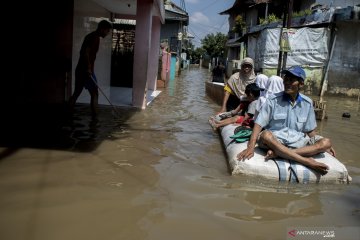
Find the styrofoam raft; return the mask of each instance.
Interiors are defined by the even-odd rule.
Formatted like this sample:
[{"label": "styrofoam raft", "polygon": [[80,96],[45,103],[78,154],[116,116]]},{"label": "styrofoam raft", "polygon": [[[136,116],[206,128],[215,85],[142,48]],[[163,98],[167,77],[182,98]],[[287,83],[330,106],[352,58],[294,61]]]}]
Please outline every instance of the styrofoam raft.
[{"label": "styrofoam raft", "polygon": [[261,176],[270,179],[281,181],[286,181],[304,183],[317,183],[321,182],[334,183],[349,183],[351,179],[346,168],[339,160],[327,153],[320,153],[313,157],[317,161],[325,163],[329,168],[328,173],[322,176],[317,172],[294,161],[291,161],[284,159],[277,158],[273,160],[265,160],[265,151],[256,146],[254,155],[251,159],[243,161],[237,160],[237,154],[247,148],[248,142],[238,143],[229,137],[234,135],[234,130],[237,126],[233,124],[220,128],[220,131],[224,146],[226,150],[229,164],[232,175],[241,174],[256,176]]}]

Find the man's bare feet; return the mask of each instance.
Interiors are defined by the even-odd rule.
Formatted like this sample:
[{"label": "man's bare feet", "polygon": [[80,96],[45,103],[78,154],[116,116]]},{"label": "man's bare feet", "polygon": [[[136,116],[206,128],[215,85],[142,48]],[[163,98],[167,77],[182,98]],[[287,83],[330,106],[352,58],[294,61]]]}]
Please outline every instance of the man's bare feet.
[{"label": "man's bare feet", "polygon": [[326,164],[319,162],[313,159],[314,158],[309,158],[311,161],[311,163],[309,167],[316,171],[322,175],[324,175],[328,172],[329,168]]},{"label": "man's bare feet", "polygon": [[273,153],[273,151],[269,149],[266,154],[265,157],[266,160],[272,159],[278,157],[275,153],[274,151]]},{"label": "man's bare feet", "polygon": [[[328,171],[329,167],[326,164],[319,162],[312,158],[309,158],[310,162],[308,166],[306,166],[316,171],[322,175],[325,175]],[[269,149],[266,154],[265,157],[266,160],[273,159],[279,156],[275,154],[275,152]]]},{"label": "man's bare feet", "polygon": [[334,157],[336,157],[336,153],[333,147],[332,147],[327,150],[325,151],[327,152]]}]

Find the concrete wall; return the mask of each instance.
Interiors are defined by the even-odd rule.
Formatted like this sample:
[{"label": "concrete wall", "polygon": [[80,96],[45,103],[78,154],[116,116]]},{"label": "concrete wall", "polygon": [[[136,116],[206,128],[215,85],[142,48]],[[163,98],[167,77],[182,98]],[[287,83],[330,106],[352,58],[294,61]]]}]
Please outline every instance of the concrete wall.
[{"label": "concrete wall", "polygon": [[345,22],[337,22],[337,35],[336,42],[332,58],[330,64],[328,75],[328,88],[327,93],[332,94],[340,94],[357,97],[359,95],[360,83],[360,21],[347,21]]},{"label": "concrete wall", "polygon": [[207,81],[205,83],[205,87],[206,95],[210,97],[213,101],[220,105],[222,105],[222,102],[224,94],[224,85],[219,83],[214,83]]}]

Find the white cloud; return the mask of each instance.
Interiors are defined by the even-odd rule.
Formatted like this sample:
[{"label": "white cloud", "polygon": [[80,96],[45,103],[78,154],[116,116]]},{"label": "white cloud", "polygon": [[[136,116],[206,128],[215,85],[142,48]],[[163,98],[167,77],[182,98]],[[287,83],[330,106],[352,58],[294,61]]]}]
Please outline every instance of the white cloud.
[{"label": "white cloud", "polygon": [[209,18],[202,13],[200,12],[196,12],[191,16],[190,17],[190,22],[192,23],[209,24],[210,22]]}]

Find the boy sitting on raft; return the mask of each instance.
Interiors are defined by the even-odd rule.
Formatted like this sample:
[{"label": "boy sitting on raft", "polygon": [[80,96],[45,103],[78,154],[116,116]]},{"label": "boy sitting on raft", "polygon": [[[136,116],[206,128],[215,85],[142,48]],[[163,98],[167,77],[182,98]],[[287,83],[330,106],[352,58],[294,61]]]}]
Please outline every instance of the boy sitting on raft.
[{"label": "boy sitting on raft", "polygon": [[215,131],[217,128],[231,124],[237,124],[241,126],[245,126],[252,127],[254,119],[253,118],[255,114],[256,108],[256,103],[260,95],[260,93],[261,89],[255,84],[257,83],[251,83],[246,86],[245,93],[249,102],[249,104],[244,116],[240,115],[243,106],[241,103],[235,110],[231,111],[232,115],[236,115],[219,121],[212,117],[209,120],[210,125],[212,126]]}]

